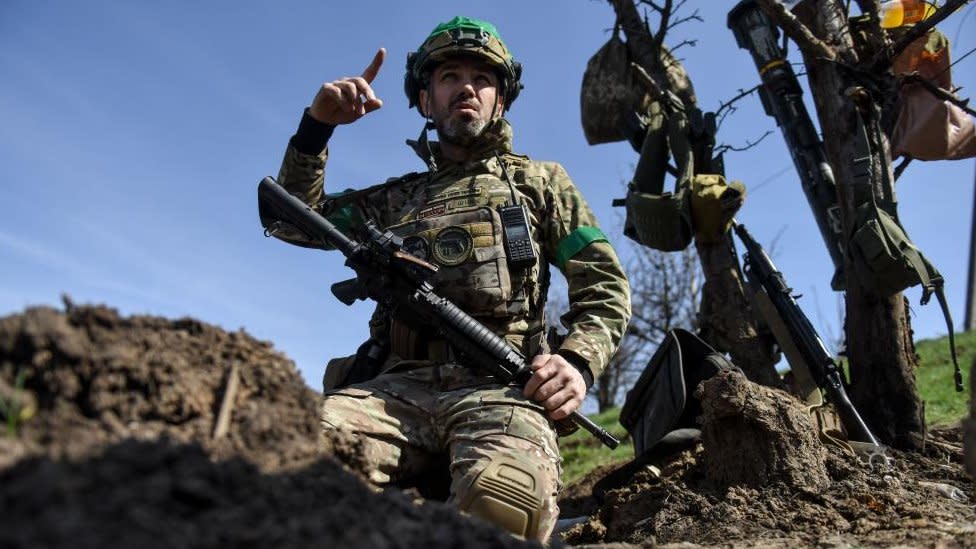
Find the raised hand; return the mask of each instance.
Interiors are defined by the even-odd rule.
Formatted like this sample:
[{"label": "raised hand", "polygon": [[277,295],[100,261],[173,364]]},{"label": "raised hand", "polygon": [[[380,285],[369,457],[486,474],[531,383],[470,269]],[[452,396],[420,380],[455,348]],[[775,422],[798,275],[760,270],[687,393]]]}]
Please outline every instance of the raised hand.
[{"label": "raised hand", "polygon": [[380,48],[370,63],[359,77],[347,77],[323,84],[318,91],[309,109],[309,115],[317,121],[329,124],[336,125],[352,123],[366,114],[379,109],[383,103],[375,94],[370,85],[378,73],[387,53],[384,48]]}]

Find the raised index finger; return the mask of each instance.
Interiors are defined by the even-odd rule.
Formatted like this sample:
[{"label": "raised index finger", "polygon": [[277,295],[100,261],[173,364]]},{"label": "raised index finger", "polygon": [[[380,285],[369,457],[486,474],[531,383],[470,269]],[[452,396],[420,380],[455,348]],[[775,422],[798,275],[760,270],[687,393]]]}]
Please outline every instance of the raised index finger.
[{"label": "raised index finger", "polygon": [[367,83],[371,83],[376,76],[385,59],[386,52],[385,48],[380,48],[375,55],[368,67],[363,71],[362,76],[366,81]]}]

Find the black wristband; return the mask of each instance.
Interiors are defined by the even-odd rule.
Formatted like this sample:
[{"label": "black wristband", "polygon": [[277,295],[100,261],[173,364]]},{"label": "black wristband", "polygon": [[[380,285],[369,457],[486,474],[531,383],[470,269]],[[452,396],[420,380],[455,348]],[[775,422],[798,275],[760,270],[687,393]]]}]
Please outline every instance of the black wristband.
[{"label": "black wristband", "polygon": [[585,360],[574,352],[562,349],[561,349],[556,352],[578,370],[579,370],[584,380],[587,390],[591,388],[594,382],[594,377]]},{"label": "black wristband", "polygon": [[336,126],[315,120],[308,113],[307,107],[304,112],[298,128],[295,134],[290,141],[291,146],[303,154],[317,155],[324,150]]}]

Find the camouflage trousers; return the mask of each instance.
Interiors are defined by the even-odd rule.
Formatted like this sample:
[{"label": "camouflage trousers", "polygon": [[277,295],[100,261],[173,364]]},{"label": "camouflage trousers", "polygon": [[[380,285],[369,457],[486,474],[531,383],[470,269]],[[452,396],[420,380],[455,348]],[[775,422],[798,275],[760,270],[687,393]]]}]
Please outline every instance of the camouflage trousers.
[{"label": "camouflage trousers", "polygon": [[554,427],[541,406],[524,398],[518,388],[499,385],[494,378],[456,364],[442,364],[383,374],[369,381],[326,393],[322,404],[321,423],[323,431],[338,430],[355,434],[362,440],[372,483],[382,486],[406,483],[448,459],[451,480],[449,502],[458,503],[464,501],[480,473],[498,458],[514,459],[535,469],[536,482],[542,485],[543,500],[536,539],[547,541],[558,518],[557,493],[561,486],[561,464]]}]

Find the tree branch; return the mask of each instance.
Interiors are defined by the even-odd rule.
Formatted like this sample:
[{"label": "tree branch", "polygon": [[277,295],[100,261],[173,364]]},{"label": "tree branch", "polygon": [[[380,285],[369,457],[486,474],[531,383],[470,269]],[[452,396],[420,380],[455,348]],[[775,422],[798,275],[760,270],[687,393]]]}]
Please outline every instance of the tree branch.
[{"label": "tree branch", "polygon": [[[735,111],[733,104],[758,90],[763,84],[759,84],[747,90],[739,90],[740,93],[728,101],[720,104],[720,107],[715,111],[715,116],[718,121],[717,126],[720,127],[725,117]],[[727,108],[729,112],[723,113]]]},{"label": "tree branch", "polygon": [[670,48],[670,51],[672,54],[680,48],[687,45],[693,47],[697,46],[698,40],[691,39],[687,39],[682,41]]},{"label": "tree branch", "polygon": [[669,30],[689,21],[694,21],[703,22],[702,18],[699,14],[699,10],[696,9],[691,15],[676,20],[672,22],[668,25],[667,30]]},{"label": "tree branch", "polygon": [[659,28],[657,33],[653,35],[653,51],[658,52],[660,51],[664,41],[664,38],[669,28],[669,22],[672,12],[673,3],[672,0],[666,0],[663,9],[659,10],[660,16]]},{"label": "tree branch", "polygon": [[748,150],[754,147],[771,134],[773,130],[767,130],[761,137],[754,141],[747,140],[745,146],[740,147],[736,147],[727,144],[723,144],[715,148],[714,155],[717,156],[727,151],[740,152]]},{"label": "tree branch", "polygon": [[837,52],[814,35],[809,28],[799,21],[787,7],[778,0],[756,0],[768,17],[783,30],[785,34],[793,40],[803,52],[812,57],[825,58],[831,60],[836,60]]},{"label": "tree branch", "polygon": [[908,166],[913,159],[910,157],[905,157],[902,161],[894,170],[894,177],[896,181],[901,175]]}]

